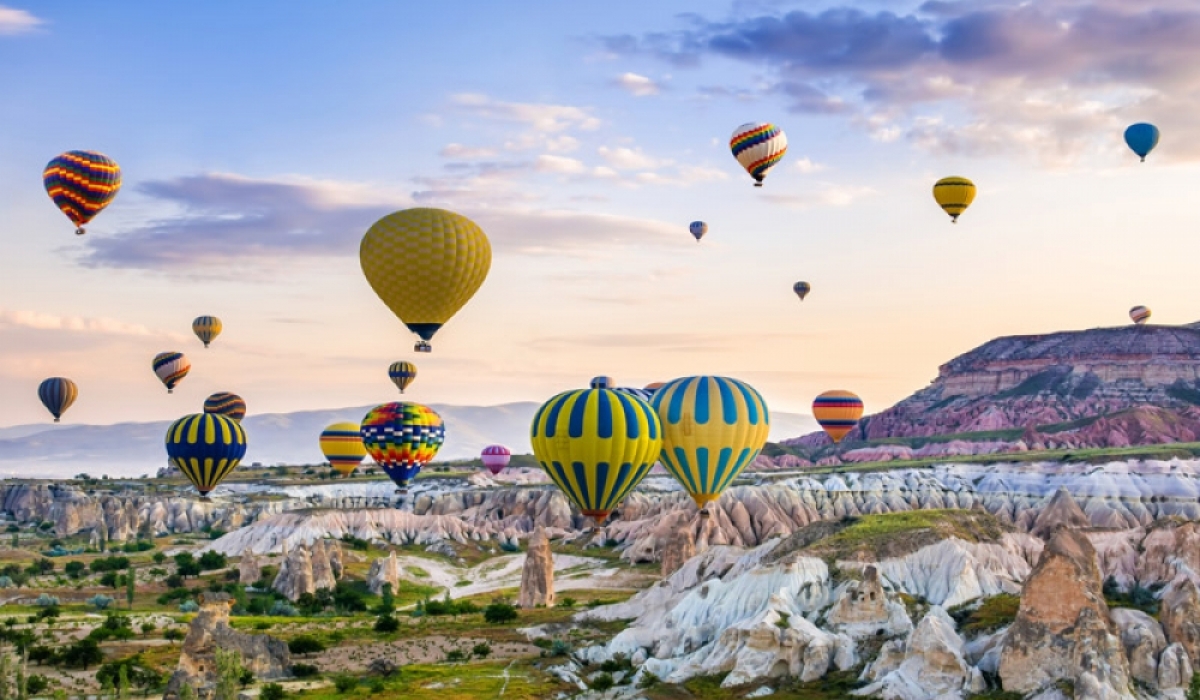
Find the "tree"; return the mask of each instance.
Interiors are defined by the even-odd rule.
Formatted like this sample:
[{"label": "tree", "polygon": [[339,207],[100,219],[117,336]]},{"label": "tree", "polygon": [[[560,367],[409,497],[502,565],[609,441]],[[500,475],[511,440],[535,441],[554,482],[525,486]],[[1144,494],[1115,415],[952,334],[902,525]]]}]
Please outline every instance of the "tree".
[{"label": "tree", "polygon": [[282,686],[277,683],[268,683],[262,688],[259,696],[261,700],[284,700],[286,694]]},{"label": "tree", "polygon": [[326,647],[321,641],[310,635],[302,635],[293,639],[288,642],[289,651],[294,654],[306,655],[325,651]]},{"label": "tree", "polygon": [[86,637],[65,648],[62,655],[64,663],[68,666],[87,668],[103,662],[103,655],[96,640],[89,637]]},{"label": "tree", "polygon": [[194,689],[190,686],[192,685],[184,683],[179,692],[179,700],[196,700],[196,695]]},{"label": "tree", "polygon": [[99,581],[101,585],[110,587],[114,589],[118,588],[118,574],[114,571],[106,571],[101,577]]},{"label": "tree", "polygon": [[80,579],[84,574],[86,567],[81,561],[68,561],[64,566],[64,571],[69,578],[74,579]]},{"label": "tree", "polygon": [[156,625],[152,622],[146,621],[141,624],[140,628],[142,632],[144,637],[147,637],[149,634],[157,629]]},{"label": "tree", "polygon": [[222,569],[227,566],[227,559],[225,555],[219,552],[209,550],[202,554],[198,561],[199,566],[203,570],[213,570]]},{"label": "tree", "polygon": [[215,660],[217,681],[212,700],[237,700],[242,674],[244,669],[240,652],[218,648],[215,652]]},{"label": "tree", "polygon": [[128,669],[128,665],[122,664],[119,669],[118,674],[118,681],[116,686],[117,692],[117,697],[122,700],[128,697],[129,686]]},{"label": "tree", "polygon": [[126,597],[129,609],[132,610],[136,589],[136,583],[135,570],[131,567],[126,575]]},{"label": "tree", "polygon": [[484,617],[487,622],[494,624],[500,624],[516,620],[518,616],[517,610],[514,606],[504,603],[497,602],[488,605],[484,610]]},{"label": "tree", "polygon": [[190,552],[182,552],[175,555],[174,559],[177,573],[183,577],[194,577],[200,575],[201,571],[200,565]]},{"label": "tree", "polygon": [[253,683],[256,679],[255,673],[249,669],[243,669],[239,679],[239,684],[244,688]]},{"label": "tree", "polygon": [[173,628],[166,629],[163,634],[163,638],[171,642],[180,640],[184,638],[184,634],[179,629]]},{"label": "tree", "polygon": [[374,625],[374,631],[387,634],[393,633],[399,630],[399,621],[393,616],[389,614],[379,616]]},{"label": "tree", "polygon": [[377,612],[381,615],[391,615],[395,610],[395,599],[391,583],[385,583],[382,587],[380,595],[380,601],[377,608]]},{"label": "tree", "polygon": [[472,654],[477,657],[483,659],[490,655],[492,650],[490,646],[487,642],[482,642],[475,645],[472,650]]},{"label": "tree", "polygon": [[154,562],[159,565],[163,564],[166,559],[166,555],[160,551],[156,551],[152,557]]}]

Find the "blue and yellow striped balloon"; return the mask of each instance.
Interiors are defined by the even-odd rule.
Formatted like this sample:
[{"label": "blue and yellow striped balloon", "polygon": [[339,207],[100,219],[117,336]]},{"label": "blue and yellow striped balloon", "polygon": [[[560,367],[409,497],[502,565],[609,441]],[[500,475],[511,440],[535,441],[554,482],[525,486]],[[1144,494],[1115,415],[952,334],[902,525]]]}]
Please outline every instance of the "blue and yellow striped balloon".
[{"label": "blue and yellow striped balloon", "polygon": [[624,393],[608,389],[590,389],[564,392],[550,399],[536,413],[531,428],[531,441],[534,453],[543,468],[554,482],[584,514],[601,522],[650,471],[661,448],[661,425],[657,415],[646,402]]},{"label": "blue and yellow striped balloon", "polygon": [[319,441],[320,448],[330,466],[344,476],[348,477],[359,465],[368,453],[363,443],[360,424],[353,422],[339,422],[330,425],[320,434]]},{"label": "blue and yellow striped balloon", "polygon": [[203,408],[204,412],[222,415],[239,422],[244,418],[247,408],[245,401],[238,395],[228,392],[219,392],[211,395],[206,400]]},{"label": "blue and yellow striped balloon", "polygon": [[246,431],[236,421],[221,415],[210,413],[186,415],[168,427],[165,441],[167,452],[170,459],[194,485],[204,498],[239,464],[247,449]]},{"label": "blue and yellow striped balloon", "polygon": [[88,151],[69,151],[54,158],[46,166],[43,173],[43,185],[55,205],[77,226],[76,234],[85,234],[84,226],[110,203],[120,190],[122,180],[120,168],[115,161],[102,154]]},{"label": "blue and yellow striped balloon", "polygon": [[417,375],[417,368],[412,362],[404,361],[398,361],[391,364],[388,371],[389,377],[399,390],[402,395],[405,390],[415,379]]},{"label": "blue and yellow striped balloon", "polygon": [[212,316],[202,316],[195,318],[192,324],[192,329],[194,333],[203,343],[205,348],[208,348],[210,343],[222,332],[223,325],[219,318]]},{"label": "blue and yellow striped balloon", "polygon": [[71,406],[78,396],[78,388],[72,380],[61,377],[53,377],[45,380],[39,385],[38,392],[39,399],[54,417],[54,422],[58,423],[62,414]]},{"label": "blue and yellow striped balloon", "polygon": [[761,395],[750,385],[735,379],[713,376],[696,376],[672,380],[656,391],[651,403],[663,424],[663,445],[660,461],[692,497],[699,509],[716,500],[737,476],[758,454],[766,442],[770,423],[768,408]]}]

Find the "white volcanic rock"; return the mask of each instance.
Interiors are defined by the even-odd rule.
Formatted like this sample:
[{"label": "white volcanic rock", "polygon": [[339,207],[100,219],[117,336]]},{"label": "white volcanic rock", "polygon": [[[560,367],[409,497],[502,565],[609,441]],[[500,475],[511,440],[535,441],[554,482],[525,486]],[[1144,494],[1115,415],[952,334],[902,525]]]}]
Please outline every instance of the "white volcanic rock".
[{"label": "white volcanic rock", "polygon": [[525,556],[517,606],[524,608],[532,608],[540,606],[552,607],[555,601],[554,582],[554,563],[549,540],[544,529],[538,528],[530,538]]},{"label": "white volcanic rock", "polygon": [[914,628],[903,603],[889,598],[880,580],[877,568],[869,564],[863,571],[863,580],[844,583],[834,594],[834,605],[825,615],[826,622],[830,628],[856,639],[871,637],[883,634],[890,636],[905,635]]},{"label": "white volcanic rock", "polygon": [[378,558],[372,562],[368,573],[367,582],[369,590],[374,594],[380,594],[384,585],[391,585],[393,592],[397,591],[401,575],[401,567],[396,552],[392,551],[387,557]]},{"label": "white volcanic rock", "polygon": [[1158,659],[1158,666],[1157,687],[1161,690],[1168,690],[1188,687],[1192,678],[1194,667],[1190,660],[1186,649],[1179,643],[1174,643],[1165,648]]},{"label": "white volcanic rock", "polygon": [[[902,557],[882,560],[875,565],[885,581],[896,589],[915,596],[920,596],[932,603],[949,607],[983,597],[989,597],[1003,592],[1019,593],[1023,582],[1031,570],[1031,561],[1035,560],[1042,547],[1040,541],[1025,535],[1006,533],[999,543],[973,543],[951,537]],[[840,561],[839,566],[848,567],[854,564]]]},{"label": "white volcanic rock", "polygon": [[246,555],[242,556],[238,564],[239,582],[244,585],[253,585],[262,577],[261,566],[261,562],[257,556],[248,552]]},{"label": "white volcanic rock", "polygon": [[1156,685],[1158,678],[1158,658],[1168,644],[1160,624],[1147,614],[1139,610],[1123,608],[1115,608],[1110,611],[1110,618],[1117,629],[1129,664],[1129,671],[1132,678],[1149,685]]},{"label": "white volcanic rock", "polygon": [[[903,660],[894,668],[866,687],[852,692],[856,695],[881,697],[887,700],[949,700],[985,690],[986,684],[979,670],[971,666],[966,660],[964,642],[955,630],[954,622],[940,606],[934,606],[921,620],[905,643]],[[894,663],[896,650],[892,649],[890,661]]]},{"label": "white volcanic rock", "polygon": [[272,588],[290,600],[295,601],[306,593],[315,594],[318,589],[335,589],[337,581],[330,558],[330,551],[336,548],[336,544],[326,545],[324,540],[317,540],[311,545],[302,544],[287,552],[276,579],[272,584]]}]

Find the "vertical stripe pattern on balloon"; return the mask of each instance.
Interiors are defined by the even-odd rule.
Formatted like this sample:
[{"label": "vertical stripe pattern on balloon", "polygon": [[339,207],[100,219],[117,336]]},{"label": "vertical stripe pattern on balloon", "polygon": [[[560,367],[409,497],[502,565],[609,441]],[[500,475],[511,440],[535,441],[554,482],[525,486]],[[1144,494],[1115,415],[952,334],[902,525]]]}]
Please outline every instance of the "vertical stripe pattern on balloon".
[{"label": "vertical stripe pattern on balloon", "polygon": [[239,464],[247,449],[246,434],[240,424],[225,416],[209,413],[202,413],[186,416],[178,420],[168,428],[165,441],[167,453],[170,459],[192,483],[202,495],[207,495]]}]

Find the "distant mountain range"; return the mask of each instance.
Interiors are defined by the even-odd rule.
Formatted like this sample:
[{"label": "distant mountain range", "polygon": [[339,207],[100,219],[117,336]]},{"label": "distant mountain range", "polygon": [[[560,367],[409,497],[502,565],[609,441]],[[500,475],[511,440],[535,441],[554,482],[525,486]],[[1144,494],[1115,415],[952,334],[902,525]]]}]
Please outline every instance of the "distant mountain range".
[{"label": "distant mountain range", "polygon": [[[162,440],[170,421],[104,425],[38,424],[0,428],[0,476],[60,478],[86,472],[93,475],[132,476],[154,473],[167,462]],[[250,443],[244,463],[316,464],[324,461],[316,439],[325,426],[338,421],[359,421],[373,406],[349,408],[247,416],[243,421]],[[528,430],[539,403],[521,402],[485,407],[430,404],[446,421],[447,438],[438,458],[448,460],[472,458],[487,444],[502,443],[519,453],[530,453]],[[775,440],[816,428],[816,422],[807,415],[772,412],[772,435]]]},{"label": "distant mountain range", "polygon": [[[874,452],[861,452],[863,460],[888,454],[904,459],[906,447],[935,456],[941,449],[935,443],[1008,443],[1018,450],[1047,448],[1110,447],[1200,440],[1200,323],[1180,326],[1140,325],[997,338],[943,364],[935,381],[890,408],[863,419],[835,450],[843,455],[875,445]],[[818,432],[784,442],[802,456],[819,459],[832,453],[827,436]],[[973,454],[960,444],[944,454]],[[1012,450],[987,448],[988,452]]]}]

